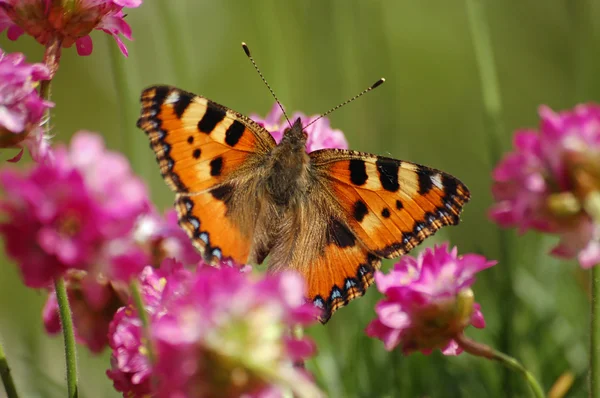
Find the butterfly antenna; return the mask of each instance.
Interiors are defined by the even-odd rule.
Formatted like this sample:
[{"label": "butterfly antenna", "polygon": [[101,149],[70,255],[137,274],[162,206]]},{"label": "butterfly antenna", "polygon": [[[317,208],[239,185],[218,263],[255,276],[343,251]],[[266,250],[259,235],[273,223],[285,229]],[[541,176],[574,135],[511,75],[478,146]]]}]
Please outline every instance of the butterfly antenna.
[{"label": "butterfly antenna", "polygon": [[274,92],[264,77],[257,65],[255,61],[251,55],[250,51],[246,43],[242,41],[242,46],[246,55],[250,60],[259,75],[264,83],[267,87],[271,94],[282,111],[290,127],[293,126],[292,125],[282,105],[278,99]]},{"label": "butterfly antenna", "polygon": [[322,114],[317,118],[309,123],[305,126],[302,128],[305,129],[317,121],[326,116],[330,114],[340,108],[357,99],[363,95],[376,88],[385,82],[385,78],[381,78],[369,87],[353,97],[334,107],[326,112]]}]

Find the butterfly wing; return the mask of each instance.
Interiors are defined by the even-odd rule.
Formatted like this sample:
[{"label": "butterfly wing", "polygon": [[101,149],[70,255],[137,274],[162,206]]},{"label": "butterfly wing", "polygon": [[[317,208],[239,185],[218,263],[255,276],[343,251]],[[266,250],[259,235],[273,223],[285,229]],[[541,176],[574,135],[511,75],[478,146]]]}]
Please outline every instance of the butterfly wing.
[{"label": "butterfly wing", "polygon": [[169,187],[177,193],[176,204],[180,224],[207,260],[212,262],[228,257],[245,264],[250,254],[255,221],[253,217],[259,205],[257,196],[252,191],[255,179],[259,178],[263,158],[276,144],[270,134],[258,124],[240,114],[200,96],[168,86],[153,86],[143,91],[141,96],[142,110],[137,125],[146,132],[163,176]]},{"label": "butterfly wing", "polygon": [[144,90],[141,95],[142,111],[137,124],[149,137],[151,147],[155,153],[162,175],[171,189],[178,193],[201,192],[227,180],[240,170],[240,166],[249,161],[254,154],[264,154],[271,150],[276,144],[271,135],[262,127],[250,119],[240,114],[200,96],[168,86],[154,86]]},{"label": "butterfly wing", "polygon": [[444,172],[409,162],[348,150],[320,150],[310,154],[311,160],[321,179],[332,193],[339,207],[343,209],[349,227],[371,252],[380,257],[393,258],[406,253],[444,226],[458,224],[462,208],[470,198],[469,190],[461,181]]},{"label": "butterfly wing", "polygon": [[310,301],[323,310],[320,319],[324,324],[336,310],[355,298],[363,295],[373,280],[373,273],[380,265],[381,258],[393,258],[408,252],[443,226],[458,223],[462,207],[469,199],[469,191],[459,180],[443,172],[415,164],[353,151],[330,149],[312,152],[310,156],[315,185],[310,189],[310,193],[285,218],[283,223],[291,229],[280,231],[280,235],[294,237],[284,240],[273,248],[271,266],[273,270],[290,267],[302,273],[308,282]]}]

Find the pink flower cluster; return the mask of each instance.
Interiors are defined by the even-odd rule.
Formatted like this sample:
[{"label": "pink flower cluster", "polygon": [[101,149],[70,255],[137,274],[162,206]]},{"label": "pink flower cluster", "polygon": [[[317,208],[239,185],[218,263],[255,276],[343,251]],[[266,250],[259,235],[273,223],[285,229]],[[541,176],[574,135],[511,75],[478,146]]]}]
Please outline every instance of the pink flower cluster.
[{"label": "pink flower cluster", "polygon": [[[49,287],[56,277],[64,276],[71,305],[77,341],[96,352],[101,352],[108,343],[108,325],[117,309],[126,303],[129,295],[126,281],[147,265],[159,266],[164,258],[173,258],[195,267],[201,260],[186,234],[178,227],[175,211],[171,210],[162,217],[151,207],[144,184],[132,173],[126,158],[117,153],[106,150],[100,136],[86,132],[79,132],[74,136],[70,148],[60,147],[56,149],[54,161],[35,165],[24,173],[9,169],[0,170],[0,178],[5,194],[0,203],[0,211],[6,219],[0,226],[7,253],[17,262],[26,284],[31,287]],[[44,309],[44,323],[48,332],[52,334],[61,332],[55,293],[51,291]]]},{"label": "pink flower cluster", "polygon": [[405,354],[418,350],[427,354],[439,347],[445,355],[457,355],[462,351],[453,338],[471,324],[479,329],[486,326],[479,305],[473,301],[473,293],[470,287],[474,282],[476,273],[494,265],[496,261],[488,261],[483,256],[472,254],[458,256],[456,247],[448,251],[448,245],[444,244],[421,252],[417,258],[406,255],[399,260],[387,276],[378,270],[375,275],[376,288],[387,297],[376,305],[377,318],[368,325],[366,332],[369,336],[381,339],[389,351],[400,345]]},{"label": "pink flower cluster", "polygon": [[600,263],[600,231],[582,206],[591,187],[583,187],[579,177],[583,171],[594,186],[592,190],[600,190],[599,180],[600,166],[596,160],[600,154],[600,105],[579,105],[571,111],[556,113],[544,105],[539,111],[541,120],[539,130],[519,130],[514,137],[514,151],[506,155],[493,172],[493,194],[496,202],[490,213],[491,218],[502,226],[518,228],[521,233],[529,229],[558,234],[562,240],[552,253],[557,256],[571,258],[576,256],[582,266],[587,268]]},{"label": "pink flower cluster", "polygon": [[[348,149],[348,144],[342,131],[337,129],[331,129],[329,119],[325,118],[321,118],[305,130],[308,136],[306,147],[307,152],[310,152],[326,148],[333,148]],[[285,118],[283,112],[276,102],[267,116],[263,118],[255,114],[249,116],[271,133],[277,143],[281,141],[285,129],[289,127]],[[298,118],[300,118],[303,126],[308,125],[311,121],[316,119],[319,115],[309,117],[299,112],[295,112],[290,119],[291,123]]]},{"label": "pink flower cluster", "polygon": [[123,7],[135,8],[141,6],[142,0],[11,0],[0,0],[0,32],[7,30],[8,39],[15,40],[24,33],[31,35],[41,44],[46,45],[54,38],[60,40],[62,46],[67,48],[75,44],[79,55],[90,55],[93,48],[92,40],[89,34],[95,29],[103,31],[113,36],[123,54],[128,55],[127,50],[119,35],[131,40],[131,27],[124,21]]},{"label": "pink flower cluster", "polygon": [[110,279],[125,280],[148,263],[147,258],[134,246],[123,244],[130,235],[139,216],[147,212],[150,207],[145,185],[132,173],[126,158],[119,154],[105,150],[101,137],[85,132],[79,132],[74,137],[69,149],[63,146],[56,147],[54,161],[36,164],[24,172],[11,169],[0,170],[0,182],[4,190],[4,197],[0,202],[0,211],[4,218],[0,225],[0,234],[4,239],[7,254],[17,262],[27,286],[39,288],[49,286],[55,278],[60,277],[70,268],[104,275]]},{"label": "pink flower cluster", "polygon": [[[320,393],[303,373],[292,366],[294,361],[313,355],[313,343],[307,339],[294,339],[287,334],[292,326],[309,324],[315,321],[316,310],[304,301],[305,287],[302,279],[295,274],[281,273],[256,281],[232,267],[215,268],[204,266],[194,273],[185,269],[173,261],[166,260],[159,270],[147,267],[141,276],[144,301],[150,318],[150,346],[154,348],[156,359],[153,366],[150,362],[144,344],[142,325],[132,304],[119,310],[110,326],[111,368],[107,373],[114,383],[116,389],[131,397],[147,396],[152,393],[158,397],[209,396],[261,396],[285,386],[301,397],[318,397]],[[152,377],[157,390],[153,391]]]},{"label": "pink flower cluster", "polygon": [[[129,295],[128,285],[118,280],[111,280],[100,274],[90,274],[84,271],[70,270],[64,275],[74,322],[76,340],[89,348],[92,352],[99,353],[108,345],[108,333],[109,325],[118,309],[127,303]],[[130,237],[124,239],[118,244],[130,246],[126,250],[139,258],[133,262],[146,265],[150,264],[157,268],[166,259],[175,259],[194,269],[201,261],[201,257],[192,245],[188,237],[178,226],[175,211],[170,209],[162,218],[154,211],[140,216]],[[60,333],[59,311],[55,292],[51,290],[43,311],[43,318],[46,331],[50,334]],[[125,258],[126,262],[132,260]]]},{"label": "pink flower cluster", "polygon": [[9,161],[18,161],[23,153],[23,147],[27,147],[35,160],[39,160],[45,156],[48,150],[48,144],[43,134],[40,124],[45,111],[54,104],[41,98],[36,89],[40,81],[50,78],[48,68],[42,64],[30,64],[26,62],[24,55],[20,53],[6,54],[0,48],[0,148],[16,147],[21,149],[19,153]]}]

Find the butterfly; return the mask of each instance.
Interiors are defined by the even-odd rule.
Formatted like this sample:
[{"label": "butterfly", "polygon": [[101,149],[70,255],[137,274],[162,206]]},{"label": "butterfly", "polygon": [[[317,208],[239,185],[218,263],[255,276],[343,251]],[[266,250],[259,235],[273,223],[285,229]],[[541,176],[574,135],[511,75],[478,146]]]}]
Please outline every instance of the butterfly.
[{"label": "butterfly", "polygon": [[383,258],[393,258],[405,254],[443,226],[458,223],[461,210],[470,197],[467,187],[456,178],[442,171],[408,162],[351,150],[323,149],[306,154],[305,145],[307,137],[299,118],[287,129],[278,145],[269,132],[251,119],[206,98],[172,87],[160,85],[146,88],[141,95],[142,110],[137,125],[146,132],[166,183],[176,194],[175,204],[180,224],[208,263],[230,259],[240,264],[261,263],[269,256],[269,272],[292,269],[304,276],[308,286],[308,299],[321,310],[319,320],[324,324],[336,310],[365,293]]}]

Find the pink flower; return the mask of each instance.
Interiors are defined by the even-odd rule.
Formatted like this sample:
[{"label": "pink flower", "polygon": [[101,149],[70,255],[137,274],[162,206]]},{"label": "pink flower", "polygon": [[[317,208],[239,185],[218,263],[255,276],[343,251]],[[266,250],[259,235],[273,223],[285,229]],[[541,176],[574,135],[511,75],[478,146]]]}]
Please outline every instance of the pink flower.
[{"label": "pink flower", "polygon": [[16,147],[21,149],[19,153],[9,161],[17,162],[23,154],[23,147],[27,147],[33,158],[37,161],[44,157],[49,149],[48,140],[44,138],[43,131],[40,125],[44,112],[54,104],[39,97],[36,88],[40,81],[49,78],[48,68],[42,64],[26,64],[24,55],[20,53],[6,54],[0,48],[0,148]]},{"label": "pink flower", "polygon": [[123,54],[127,56],[127,50],[121,39],[120,34],[131,41],[131,27],[124,21],[123,7],[135,8],[141,5],[142,0],[0,0],[0,32],[7,29],[8,38],[15,41],[21,34],[26,33],[32,36],[42,45],[47,45],[51,39],[56,37],[60,40],[63,47],[68,48],[75,44],[79,55],[90,55],[93,48],[90,33],[95,29],[103,31],[113,36]]},{"label": "pink flower", "polygon": [[[73,318],[75,335],[77,342],[88,347],[93,353],[99,353],[107,346],[109,325],[118,309],[125,305],[128,295],[127,287],[121,284],[103,280],[94,279],[83,271],[69,271],[65,276],[68,296]],[[58,334],[61,329],[57,300],[54,289],[48,296],[43,312],[43,319],[46,330],[49,334]]]},{"label": "pink flower", "polygon": [[377,318],[370,323],[366,330],[368,336],[382,339],[387,350],[392,350],[399,345],[405,354],[418,350],[426,354],[430,353],[433,349],[440,348],[445,355],[457,355],[462,351],[453,339],[469,325],[482,328],[486,325],[478,303],[474,302],[471,287],[475,280],[475,274],[494,265],[496,261],[488,261],[483,256],[472,254],[458,256],[456,247],[449,251],[447,243],[421,252],[417,258],[404,255],[387,276],[378,270],[375,274],[375,279],[378,290],[387,296],[376,305]]},{"label": "pink flower", "polygon": [[[304,302],[304,283],[297,274],[281,273],[255,282],[236,268],[225,266],[219,268],[201,267],[193,274],[173,266],[171,275],[159,276],[165,269],[164,262],[159,271],[145,268],[144,296],[151,323],[152,341],[156,357],[155,368],[151,367],[141,344],[140,323],[132,307],[120,310],[111,327],[112,368],[108,373],[116,388],[127,396],[137,397],[153,393],[158,397],[205,396],[256,396],[286,387],[302,397],[317,397],[321,394],[302,372],[291,365],[295,361],[313,354],[314,346],[309,339],[295,340],[287,335],[292,325],[313,323],[316,315],[314,307]],[[148,381],[152,375],[158,390],[153,392]]]},{"label": "pink flower", "polygon": [[[107,370],[107,375],[113,382],[115,389],[127,397],[148,397],[152,391],[152,383],[151,379],[153,370],[144,343],[142,325],[134,305],[130,303],[129,305],[118,310],[109,327],[108,339],[112,351],[111,360],[111,369]],[[164,315],[165,304],[169,297],[176,295],[184,288],[184,283],[194,275],[173,260],[165,260],[158,270],[147,266],[140,275],[141,291],[145,307],[152,320]]]},{"label": "pink flower", "polygon": [[541,118],[539,132],[534,130],[519,130],[514,137],[514,151],[506,155],[493,172],[494,183],[492,190],[496,203],[490,211],[490,217],[503,227],[516,227],[522,233],[529,229],[558,234],[562,240],[552,253],[557,256],[570,258],[577,257],[583,267],[588,268],[600,262],[600,231],[586,211],[587,202],[600,188],[600,165],[597,159],[600,154],[600,105],[579,105],[571,111],[556,113],[544,106],[540,107],[539,113]]},{"label": "pink flower", "polygon": [[[342,131],[330,128],[330,121],[326,118],[321,118],[305,130],[308,135],[308,138],[306,146],[307,152],[310,152],[326,148],[333,148],[348,149],[348,144]],[[276,102],[269,113],[264,119],[255,114],[249,115],[252,119],[268,130],[275,139],[278,144],[281,140],[285,129],[289,127],[281,109]],[[299,112],[295,112],[290,119],[291,123],[298,118],[300,118],[304,127],[312,121],[316,119],[319,115],[309,117]]]},{"label": "pink flower", "polygon": [[184,231],[178,226],[178,218],[175,210],[169,210],[162,217],[155,212],[148,213],[139,219],[134,234],[135,241],[148,252],[152,259],[150,263],[156,267],[165,259],[168,258],[175,259],[185,265],[196,265],[202,261],[202,257],[192,244],[190,239]]},{"label": "pink flower", "polygon": [[17,262],[27,286],[39,288],[46,286],[69,269],[79,269],[111,279],[125,279],[141,270],[150,261],[141,249],[133,245],[126,244],[139,216],[146,213],[150,207],[145,187],[141,181],[133,175],[125,158],[121,155],[105,150],[100,136],[80,131],[73,137],[70,149],[60,146],[56,148],[54,161],[37,164],[23,172],[7,168],[0,170],[0,181],[5,193],[0,203],[0,212],[4,218],[0,225],[0,233],[3,237],[7,254]]}]

